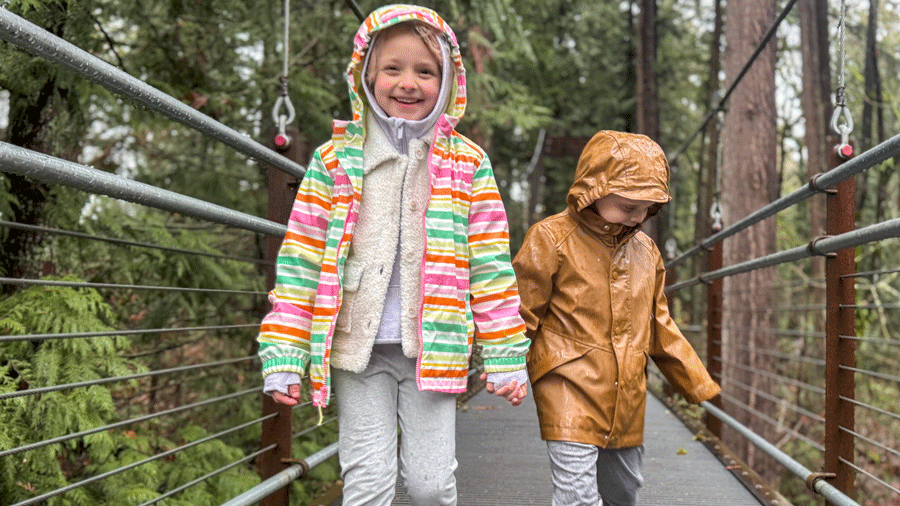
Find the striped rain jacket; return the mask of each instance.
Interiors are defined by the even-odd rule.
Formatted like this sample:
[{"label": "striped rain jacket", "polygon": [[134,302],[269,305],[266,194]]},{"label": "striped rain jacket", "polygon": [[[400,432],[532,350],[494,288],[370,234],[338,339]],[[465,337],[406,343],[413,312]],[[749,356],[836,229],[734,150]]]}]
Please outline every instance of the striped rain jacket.
[{"label": "striped rain jacket", "polygon": [[376,10],[367,18],[356,35],[348,75],[353,121],[334,121],[332,139],[317,149],[297,193],[288,224],[288,231],[278,254],[276,285],[268,297],[274,307],[263,320],[258,338],[263,376],[276,372],[309,372],[314,405],[323,407],[328,404],[330,385],[330,353],[337,315],[341,308],[344,268],[356,223],[363,189],[364,96],[361,70],[371,34],[394,23],[412,20],[422,21],[442,31],[448,43],[456,77],[446,112],[437,120],[428,160],[431,194],[422,224],[427,242],[421,265],[422,292],[417,367],[418,389],[454,393],[465,392],[473,337],[483,346],[482,354],[486,372],[503,372],[523,369],[530,341],[524,336],[525,325],[519,314],[520,301],[510,257],[507,218],[488,157],[481,148],[454,130],[466,107],[465,74],[455,34],[434,11],[413,6],[395,5]]}]

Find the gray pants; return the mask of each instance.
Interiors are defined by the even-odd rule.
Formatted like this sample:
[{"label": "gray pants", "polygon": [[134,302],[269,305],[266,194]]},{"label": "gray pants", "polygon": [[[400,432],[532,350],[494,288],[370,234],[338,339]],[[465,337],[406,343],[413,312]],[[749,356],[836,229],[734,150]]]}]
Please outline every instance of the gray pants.
[{"label": "gray pants", "polygon": [[343,506],[389,506],[394,496],[398,470],[397,428],[400,427],[399,471],[412,506],[455,506],[457,502],[455,471],[457,464],[455,456],[455,432],[456,396],[452,394],[418,390],[416,379],[416,361],[403,356],[400,344],[375,345],[367,368],[360,374],[334,369],[332,378],[339,417],[339,458],[343,483]]},{"label": "gray pants", "polygon": [[553,487],[552,506],[597,506],[599,499],[603,500],[603,506],[633,506],[637,504],[637,493],[643,482],[641,471],[642,465],[643,446],[618,449],[604,449],[592,445],[565,441],[547,441],[548,453],[550,458]]}]

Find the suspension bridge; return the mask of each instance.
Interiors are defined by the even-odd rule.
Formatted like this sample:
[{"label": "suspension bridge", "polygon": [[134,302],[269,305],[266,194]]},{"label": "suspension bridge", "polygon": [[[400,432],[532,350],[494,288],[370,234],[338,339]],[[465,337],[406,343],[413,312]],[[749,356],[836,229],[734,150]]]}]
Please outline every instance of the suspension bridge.
[{"label": "suspension bridge", "polygon": [[[900,500],[900,485],[895,476],[872,466],[876,454],[886,466],[900,457],[896,441],[881,439],[886,433],[862,434],[858,421],[864,418],[877,425],[890,426],[900,420],[892,399],[856,395],[860,391],[878,391],[880,385],[900,383],[899,377],[874,370],[861,348],[872,346],[882,354],[897,350],[897,339],[856,334],[861,311],[896,312],[896,304],[858,296],[856,286],[871,286],[872,279],[895,278],[899,267],[889,265],[872,272],[856,272],[853,251],[874,244],[894,248],[900,233],[900,217],[856,227],[853,178],[900,155],[900,135],[855,156],[840,156],[847,139],[837,140],[830,169],[805,185],[729,225],[668,262],[673,271],[691,258],[703,263],[702,273],[670,284],[666,292],[673,301],[702,286],[707,325],[685,327],[715,378],[781,407],[777,413],[764,413],[736,396],[725,394],[695,411],[668,406],[654,396],[648,399],[644,487],[640,504],[786,504],[776,485],[758,478],[768,470],[749,467],[723,441],[743,440],[790,479],[807,486],[811,495],[836,505],[868,504],[858,493],[862,481]],[[257,142],[0,7],[0,38],[230,147],[269,168],[271,211],[265,219],[0,141],[0,166],[4,172],[120,200],[267,238],[271,247],[285,235],[284,215],[291,182],[304,176],[301,157]],[[163,461],[175,459],[242,430],[259,430],[260,443],[209,474],[184,480],[134,504],[177,503],[179,494],[209,484],[237,468],[253,466],[260,471],[260,483],[237,492],[227,504],[289,504],[291,483],[308,478],[318,466],[333,465],[337,444],[318,434],[335,421],[331,412],[320,427],[302,407],[294,409],[278,406],[263,396],[261,412],[207,435],[137,458],[117,469],[98,469],[92,475],[46,489],[32,489],[28,475],[19,477],[24,496],[1,502],[13,506],[44,504]],[[514,408],[473,387],[473,396],[463,401],[457,415],[459,505],[548,504],[550,491],[547,453],[539,437],[533,403]],[[808,290],[822,297],[786,300],[785,314],[812,314],[810,330],[750,329],[798,341],[822,343],[795,351],[764,350],[774,365],[768,370],[750,370],[723,350],[730,318],[739,319],[741,308],[729,307],[722,280],[741,274],[784,265],[802,265],[814,258],[825,258],[824,290]],[[736,265],[722,265],[722,243],[734,235],[822,193],[828,202],[828,235]],[[0,392],[0,403],[7,410],[41,397],[107,384],[149,381],[156,385],[175,374],[243,375],[257,366],[253,353],[241,353],[170,369],[118,372],[107,377],[72,379],[44,385],[25,385]],[[191,395],[160,404],[160,411],[134,414],[46,439],[23,441],[0,440],[0,457],[21,462],[43,449],[90,440],[106,433],[128,434],[131,426],[180,413],[203,411],[204,406],[260,394],[258,383],[252,387],[205,399]],[[65,342],[81,338],[98,340],[114,336],[241,332],[254,336],[256,324],[228,324],[202,327],[82,330],[35,333],[25,329],[0,337],[0,344]],[[264,296],[266,292],[6,277],[0,279],[4,286],[182,293],[205,292],[220,297]],[[0,226],[71,240],[99,241],[119,246],[173,252],[172,248],[146,241],[125,240],[2,220]],[[766,440],[747,426],[755,423],[774,425],[789,443]],[[754,378],[765,378],[781,386],[771,391],[756,390]],[[340,504],[339,494],[316,496],[323,506]],[[394,504],[406,504],[401,483]],[[665,398],[665,385],[661,382],[655,393]],[[177,254],[211,254],[177,249]],[[798,364],[817,371],[810,377]],[[216,260],[231,260],[235,257],[211,255]],[[289,135],[282,123],[279,135]],[[785,289],[776,283],[770,290]]]}]

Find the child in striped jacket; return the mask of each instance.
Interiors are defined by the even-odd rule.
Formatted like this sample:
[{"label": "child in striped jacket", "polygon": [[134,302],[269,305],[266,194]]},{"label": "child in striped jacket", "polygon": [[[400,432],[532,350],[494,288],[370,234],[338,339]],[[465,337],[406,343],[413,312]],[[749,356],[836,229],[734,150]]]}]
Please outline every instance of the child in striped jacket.
[{"label": "child in striped jacket", "polygon": [[295,405],[300,399],[300,375],[308,369],[312,402],[321,408],[328,404],[333,387],[339,414],[339,450],[344,484],[344,504],[390,505],[397,475],[397,425],[402,431],[399,468],[412,505],[456,505],[455,467],[455,395],[466,390],[469,359],[475,339],[481,345],[488,390],[518,405],[527,393],[525,358],[530,343],[519,310],[520,301],[510,260],[507,219],[489,160],[481,148],[454,130],[466,106],[465,74],[455,34],[433,10],[409,5],[390,5],[374,11],[356,33],[348,74],[353,120],[334,122],[332,139],[316,150],[297,194],[278,259],[276,285],[269,295],[273,308],[263,320],[258,340],[266,391],[279,403]]}]

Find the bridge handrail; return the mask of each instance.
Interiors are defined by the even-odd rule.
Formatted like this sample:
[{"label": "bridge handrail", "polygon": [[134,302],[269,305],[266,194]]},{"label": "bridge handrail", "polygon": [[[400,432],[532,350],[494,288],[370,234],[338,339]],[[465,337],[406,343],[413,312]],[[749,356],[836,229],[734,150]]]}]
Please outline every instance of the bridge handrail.
[{"label": "bridge handrail", "polygon": [[5,9],[0,7],[0,37],[35,55],[43,57],[95,82],[115,93],[122,95],[164,115],[169,118],[224,143],[240,152],[299,178],[303,177],[305,168],[271,150],[259,143],[128,74],[108,63]]},{"label": "bridge handrail", "polygon": [[143,183],[66,160],[58,158],[0,141],[0,165],[5,171],[51,183],[60,184],[92,193],[100,194],[138,204],[191,217],[276,237],[283,238],[287,229],[284,225],[215,204]]},{"label": "bridge handrail", "polygon": [[301,478],[310,470],[337,454],[338,448],[338,443],[333,443],[311,455],[299,463],[291,466],[284,470],[279,472],[256,486],[226,502],[221,506],[249,506],[259,502],[276,491],[288,485],[295,480]]},{"label": "bridge handrail", "polygon": [[813,241],[807,245],[794,248],[716,270],[703,273],[691,279],[668,286],[665,290],[666,294],[701,283],[706,283],[713,280],[814,256],[821,256],[841,250],[885,239],[900,237],[900,217],[843,234],[830,237],[823,237]]},{"label": "bridge handrail", "polygon": [[816,492],[836,506],[860,506],[858,503],[827,482],[819,475],[814,473],[742,424],[708,401],[704,401],[699,404],[709,413],[730,426],[798,477],[802,479]]},{"label": "bridge handrail", "polygon": [[833,170],[821,174],[816,177],[808,184],[776,200],[717,232],[702,240],[696,245],[668,262],[665,266],[670,269],[698,252],[707,250],[714,245],[735,234],[785,209],[868,169],[882,163],[891,158],[900,154],[900,134],[899,134],[875,146],[856,157],[843,163]]}]

